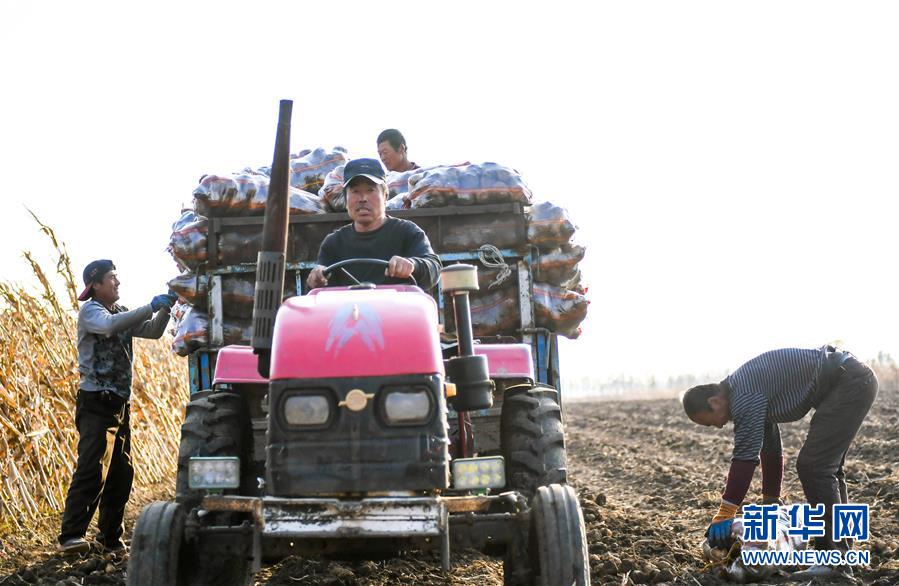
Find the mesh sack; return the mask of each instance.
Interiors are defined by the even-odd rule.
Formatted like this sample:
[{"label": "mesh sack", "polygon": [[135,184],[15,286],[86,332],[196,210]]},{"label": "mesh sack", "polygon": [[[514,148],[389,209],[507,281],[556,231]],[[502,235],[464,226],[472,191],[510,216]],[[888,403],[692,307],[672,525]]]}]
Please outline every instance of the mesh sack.
[{"label": "mesh sack", "polygon": [[[224,317],[247,318],[252,318],[254,301],[255,285],[255,277],[253,272],[241,275],[224,275],[221,280],[221,293]],[[184,302],[203,311],[207,311],[208,299],[208,276],[190,273],[184,273],[170,280],[167,286]],[[295,295],[295,291],[291,287],[292,279],[288,278],[285,282],[283,299]]]},{"label": "mesh sack", "polygon": [[575,282],[579,282],[579,271],[576,266],[584,257],[586,248],[575,244],[566,244],[559,248],[553,249],[538,256],[534,266],[536,280],[558,286],[570,288]]},{"label": "mesh sack", "polygon": [[422,171],[409,177],[409,193],[407,197],[411,207],[418,208],[513,202],[524,204],[530,204],[532,194],[518,172],[513,169],[494,163],[487,163],[456,166],[438,167]]},{"label": "mesh sack", "polygon": [[181,269],[195,269],[207,260],[207,245],[208,219],[191,212],[185,212],[178,221],[173,224],[173,229],[167,249]]},{"label": "mesh sack", "polygon": [[193,307],[188,307],[177,324],[172,347],[173,352],[180,356],[187,356],[197,350],[208,345],[208,317],[205,313],[200,311]]},{"label": "mesh sack", "polygon": [[[520,319],[515,289],[505,288],[491,291],[485,290],[472,293],[470,297],[470,307],[473,333],[475,337],[487,337],[501,335],[514,335],[520,327]],[[452,304],[448,302],[446,315],[447,327],[454,332],[455,328]]]},{"label": "mesh sack", "polygon": [[567,244],[576,230],[576,226],[570,220],[566,209],[549,202],[541,202],[533,205],[527,213],[528,221],[528,241],[541,248],[550,249]]},{"label": "mesh sack", "polygon": [[579,324],[585,319],[589,302],[583,294],[551,285],[547,283],[534,283],[533,288],[536,325],[571,339],[577,338],[580,334]]},{"label": "mesh sack", "polygon": [[323,148],[302,151],[290,160],[290,185],[301,190],[312,193],[317,193],[323,186],[327,175],[336,168],[345,165],[348,160],[346,150],[342,147],[337,146],[328,151]]},{"label": "mesh sack", "polygon": [[[202,348],[207,348],[209,344],[209,318],[207,314],[195,307],[190,307],[184,314],[177,326],[175,335],[172,345],[172,351],[180,356],[186,356]],[[249,344],[251,340],[252,326],[252,320],[229,318],[223,320],[222,326],[223,340],[223,345],[244,344]]]}]

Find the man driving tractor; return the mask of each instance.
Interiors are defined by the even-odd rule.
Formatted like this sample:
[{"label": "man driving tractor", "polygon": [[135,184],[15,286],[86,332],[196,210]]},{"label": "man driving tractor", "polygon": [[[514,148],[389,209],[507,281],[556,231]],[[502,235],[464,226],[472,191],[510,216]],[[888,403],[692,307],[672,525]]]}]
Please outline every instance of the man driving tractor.
[{"label": "man driving tractor", "polygon": [[[413,277],[421,289],[428,290],[434,286],[439,276],[441,264],[423,230],[410,221],[386,216],[386,204],[388,193],[385,170],[377,159],[363,158],[349,161],[344,170],[344,187],[347,203],[347,211],[353,222],[329,234],[321,244],[316,266],[311,272],[307,280],[310,289],[330,285],[353,285],[356,281],[377,284],[396,284]],[[378,259],[388,262],[387,269],[371,264],[354,265],[326,276],[324,268],[338,261],[356,258]]]}]

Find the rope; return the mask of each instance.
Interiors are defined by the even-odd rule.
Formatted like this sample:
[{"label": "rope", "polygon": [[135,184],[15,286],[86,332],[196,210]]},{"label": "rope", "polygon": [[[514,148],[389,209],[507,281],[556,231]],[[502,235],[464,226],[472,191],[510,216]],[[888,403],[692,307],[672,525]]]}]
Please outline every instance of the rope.
[{"label": "rope", "polygon": [[489,284],[488,289],[493,289],[507,280],[512,274],[512,268],[505,262],[500,251],[496,246],[489,244],[484,244],[478,250],[478,256],[479,260],[484,267],[490,269],[499,269],[499,273],[495,280]]}]

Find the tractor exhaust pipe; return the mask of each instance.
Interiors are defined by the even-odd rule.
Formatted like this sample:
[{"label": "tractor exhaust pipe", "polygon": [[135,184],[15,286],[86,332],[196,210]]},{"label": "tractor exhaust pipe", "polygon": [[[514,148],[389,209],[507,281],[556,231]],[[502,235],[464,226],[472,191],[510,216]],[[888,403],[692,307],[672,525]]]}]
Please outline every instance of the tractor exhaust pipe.
[{"label": "tractor exhaust pipe", "polygon": [[276,313],[281,304],[284,287],[288,225],[288,188],[290,135],[293,100],[280,100],[278,121],[268,196],[264,219],[262,248],[258,253],[254,298],[252,340],[251,344],[258,359],[257,370],[262,377],[269,379],[273,333]]},{"label": "tractor exhaust pipe", "polygon": [[466,264],[456,264],[444,268],[441,272],[441,283],[443,292],[451,296],[453,300],[454,315],[458,341],[459,355],[450,359],[446,363],[447,376],[456,385],[456,394],[453,405],[457,412],[487,409],[493,406],[494,382],[490,380],[487,357],[474,354],[474,344],[469,297],[469,293],[478,290],[477,267]]}]

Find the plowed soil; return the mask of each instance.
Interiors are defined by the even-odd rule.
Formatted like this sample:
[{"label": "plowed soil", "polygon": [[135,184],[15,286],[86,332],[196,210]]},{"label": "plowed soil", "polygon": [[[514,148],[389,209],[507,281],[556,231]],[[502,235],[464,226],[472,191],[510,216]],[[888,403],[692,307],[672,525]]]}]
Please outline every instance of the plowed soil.
[{"label": "plowed soil", "polygon": [[[732,431],[698,427],[687,420],[676,398],[654,400],[569,403],[565,411],[571,480],[579,492],[587,526],[593,583],[622,585],[643,583],[709,585],[727,583],[702,561],[700,546],[706,526],[717,505],[729,461]],[[885,586],[899,583],[899,392],[882,390],[848,457],[846,467],[851,501],[871,504],[871,540],[855,547],[872,551],[872,565],[855,571],[855,582]],[[257,584],[302,585],[475,584],[479,586],[502,584],[502,562],[471,552],[454,552],[452,572],[443,575],[435,558],[424,554],[374,562],[290,558],[258,575]],[[0,584],[124,584],[126,557],[96,554],[63,558],[53,554],[50,536],[14,536],[3,544],[0,566]],[[780,426],[788,460],[784,494],[789,501],[804,500],[793,466],[808,425],[807,421]],[[765,583],[784,583],[788,577],[778,576]],[[755,500],[759,484],[754,484],[749,500]],[[136,518],[139,502],[135,502],[129,518]]]}]

